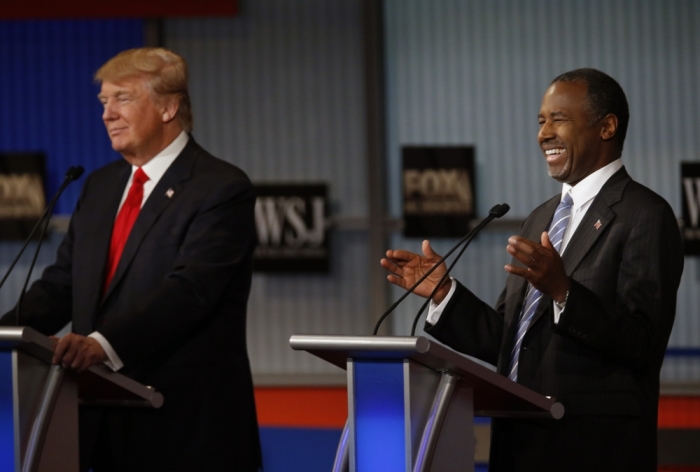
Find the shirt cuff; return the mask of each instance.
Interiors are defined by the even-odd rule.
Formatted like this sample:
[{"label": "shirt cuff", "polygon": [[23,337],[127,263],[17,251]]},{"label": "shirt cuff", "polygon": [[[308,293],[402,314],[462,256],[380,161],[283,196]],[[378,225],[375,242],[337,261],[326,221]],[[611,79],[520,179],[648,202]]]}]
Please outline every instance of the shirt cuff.
[{"label": "shirt cuff", "polygon": [[119,370],[123,367],[123,363],[119,357],[105,337],[96,331],[87,336],[96,340],[101,346],[105,352],[108,358],[104,363],[104,364],[115,372]]},{"label": "shirt cuff", "polygon": [[427,317],[426,318],[426,322],[434,326],[438,321],[444,309],[456,290],[456,284],[454,278],[450,277],[451,283],[452,281],[450,290],[440,304],[436,304],[435,302],[431,300]]},{"label": "shirt cuff", "polygon": [[564,310],[566,305],[566,300],[562,303],[558,303],[554,301],[552,301],[553,306],[554,324],[558,324],[561,314]]}]

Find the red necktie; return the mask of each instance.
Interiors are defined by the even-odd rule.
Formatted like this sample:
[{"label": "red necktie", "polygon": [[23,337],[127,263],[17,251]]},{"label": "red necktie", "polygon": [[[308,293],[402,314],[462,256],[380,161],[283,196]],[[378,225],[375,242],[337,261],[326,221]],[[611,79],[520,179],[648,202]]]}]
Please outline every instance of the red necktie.
[{"label": "red necktie", "polygon": [[137,217],[140,211],[143,199],[143,184],[150,179],[140,167],[139,167],[134,174],[132,183],[127,196],[121,208],[115,221],[111,239],[110,248],[106,269],[106,275],[103,289],[103,293],[105,293],[113,277],[130,232]]}]

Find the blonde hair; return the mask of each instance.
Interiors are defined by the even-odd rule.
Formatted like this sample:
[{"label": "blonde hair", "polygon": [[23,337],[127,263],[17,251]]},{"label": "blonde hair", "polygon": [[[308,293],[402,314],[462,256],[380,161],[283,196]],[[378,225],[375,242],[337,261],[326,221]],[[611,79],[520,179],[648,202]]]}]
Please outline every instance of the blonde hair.
[{"label": "blonde hair", "polygon": [[183,58],[169,50],[162,48],[138,48],[124,51],[118,54],[103,65],[95,74],[95,81],[99,83],[106,82],[115,82],[131,76],[145,75],[152,97],[157,101],[169,96],[177,99],[179,103],[177,118],[180,125],[187,132],[192,132],[193,122],[190,99],[188,89],[188,77],[187,64]]}]

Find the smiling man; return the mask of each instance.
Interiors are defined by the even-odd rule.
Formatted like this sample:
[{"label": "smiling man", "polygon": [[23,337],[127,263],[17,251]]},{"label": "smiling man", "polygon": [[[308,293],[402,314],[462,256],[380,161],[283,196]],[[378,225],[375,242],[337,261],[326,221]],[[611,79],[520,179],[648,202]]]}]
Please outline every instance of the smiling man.
[{"label": "smiling man", "polygon": [[98,97],[104,107],[102,117],[113,148],[124,157],[92,173],[87,179],[56,260],[26,294],[19,324],[31,326],[50,336],[72,320],[72,331],[57,342],[53,361],[78,372],[100,362],[164,393],[164,407],[157,409],[80,407],[80,436],[81,470],[108,471],[258,471],[261,459],[252,382],[246,347],[246,306],[251,283],[254,240],[254,190],[247,176],[237,167],[211,156],[194,141],[185,61],[173,52],[156,47],[124,51],[106,63],[95,75],[102,88]]},{"label": "smiling man", "polygon": [[[507,250],[514,258],[504,269],[510,274],[494,309],[453,279],[440,288],[428,315],[426,331],[453,348],[496,365],[501,374],[544,395],[554,397],[566,407],[563,420],[493,419],[490,471],[656,471],[656,435],[660,369],[675,316],[676,295],[683,267],[682,241],[673,211],[663,198],[631,179],[620,160],[630,115],[624,91],[614,79],[595,69],[578,69],[557,77],[546,91],[539,114],[538,140],[551,177],[563,183],[561,193],[532,211],[516,236],[509,237]],[[402,250],[390,250],[380,264],[391,272],[389,281],[407,289],[440,258],[424,240],[422,256]],[[445,272],[443,264],[416,291],[427,297]]]}]

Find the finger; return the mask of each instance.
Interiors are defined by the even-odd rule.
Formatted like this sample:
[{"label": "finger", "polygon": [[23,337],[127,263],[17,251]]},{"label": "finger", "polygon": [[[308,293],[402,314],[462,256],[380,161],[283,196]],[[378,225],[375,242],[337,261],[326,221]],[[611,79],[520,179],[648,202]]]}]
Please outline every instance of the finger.
[{"label": "finger", "polygon": [[68,345],[65,351],[61,360],[61,364],[66,368],[72,365],[73,362],[78,354],[80,350],[81,339],[77,338],[69,339]]},{"label": "finger", "polygon": [[70,363],[70,368],[76,370],[81,371],[84,363],[86,363],[87,353],[84,345],[81,348],[77,350],[74,357]]},{"label": "finger", "polygon": [[403,250],[389,250],[386,255],[388,259],[389,259],[398,265],[403,265],[407,262],[415,258],[419,257],[418,255],[409,251]]},{"label": "finger", "polygon": [[380,265],[387,270],[393,273],[397,273],[397,272],[401,271],[401,267],[395,263],[392,259],[388,258],[382,258],[380,261]]},{"label": "finger", "polygon": [[62,360],[65,353],[68,347],[68,343],[70,334],[61,339],[58,339],[58,341],[54,347],[54,354],[52,360],[52,364],[59,364]]},{"label": "finger", "polygon": [[511,274],[522,277],[524,279],[529,283],[539,290],[540,290],[541,286],[541,280],[538,272],[529,269],[525,269],[508,264],[505,266],[505,270]]},{"label": "finger", "polygon": [[535,267],[538,263],[534,253],[529,253],[521,251],[514,245],[508,245],[507,248],[507,252],[519,261],[525,265],[529,268]]},{"label": "finger", "polygon": [[532,241],[516,236],[513,236],[508,239],[509,245],[526,254],[531,255],[535,253],[538,246],[538,244]]},{"label": "finger", "polygon": [[433,250],[430,244],[430,240],[424,240],[422,243],[422,251],[425,256],[430,262],[434,262],[438,261],[441,257],[440,255]]},{"label": "finger", "polygon": [[550,249],[554,249],[548,235],[548,232],[544,231],[541,236],[541,244],[542,246]]},{"label": "finger", "polygon": [[508,264],[503,268],[509,273],[525,278],[529,282],[531,282],[530,278],[533,276],[532,272],[527,269],[511,265],[512,264]]},{"label": "finger", "polygon": [[407,289],[407,285],[404,280],[404,279],[395,275],[387,275],[387,280],[391,283],[405,289],[406,287]]},{"label": "finger", "polygon": [[384,269],[388,271],[391,275],[401,279],[403,278],[403,269],[400,267],[394,264],[390,261],[385,259],[381,259],[380,263]]}]

